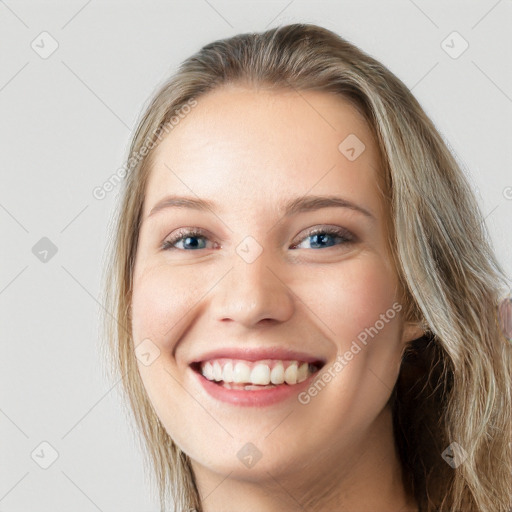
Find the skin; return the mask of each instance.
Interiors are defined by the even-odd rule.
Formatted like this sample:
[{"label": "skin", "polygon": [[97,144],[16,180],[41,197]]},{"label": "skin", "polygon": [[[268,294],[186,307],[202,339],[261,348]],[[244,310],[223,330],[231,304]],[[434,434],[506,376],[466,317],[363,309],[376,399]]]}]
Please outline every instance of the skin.
[{"label": "skin", "polygon": [[[216,401],[204,392],[187,363],[208,350],[220,346],[283,347],[305,351],[328,361],[323,370],[333,365],[337,355],[345,353],[365,328],[372,325],[399,300],[398,279],[387,247],[386,206],[378,190],[379,159],[377,147],[363,116],[341,97],[314,91],[267,91],[229,85],[198,98],[198,104],[154,149],[154,161],[147,187],[133,277],[132,324],[135,345],[148,338],[161,354],[148,366],[139,363],[139,371],[148,394],[163,425],[179,447],[190,457],[205,512],[316,511],[378,512],[418,511],[413,499],[404,491],[401,468],[393,441],[391,412],[387,404],[398,375],[404,344],[422,335],[421,326],[404,322],[400,313],[387,323],[306,406],[294,398],[265,408],[241,407]],[[338,195],[370,211],[373,219],[349,208],[329,207],[283,217],[283,203],[306,194]],[[158,200],[171,193],[209,199],[218,204],[215,212],[170,207],[147,217]],[[322,242],[307,232],[326,225],[344,228],[356,237],[349,244],[332,235]],[[355,134],[367,146],[358,158],[350,162],[337,147],[350,134]],[[235,252],[239,242],[251,235],[264,250],[254,262],[248,263]],[[180,228],[203,228],[207,237],[183,238],[169,251],[160,248]],[[236,454],[249,441],[260,450],[262,457],[250,470],[241,463]]]}]

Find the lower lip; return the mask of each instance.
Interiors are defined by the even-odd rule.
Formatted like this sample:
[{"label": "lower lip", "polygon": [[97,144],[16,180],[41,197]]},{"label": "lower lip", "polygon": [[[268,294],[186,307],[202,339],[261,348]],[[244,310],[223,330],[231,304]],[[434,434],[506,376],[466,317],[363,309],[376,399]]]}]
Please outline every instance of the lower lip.
[{"label": "lower lip", "polygon": [[260,407],[269,406],[296,396],[302,391],[308,387],[313,379],[317,376],[318,372],[312,375],[302,382],[294,385],[290,385],[284,384],[269,388],[258,390],[240,390],[228,389],[207,379],[198,372],[191,370],[199,380],[200,383],[207,393],[215,399],[228,403],[240,406],[251,406]]}]

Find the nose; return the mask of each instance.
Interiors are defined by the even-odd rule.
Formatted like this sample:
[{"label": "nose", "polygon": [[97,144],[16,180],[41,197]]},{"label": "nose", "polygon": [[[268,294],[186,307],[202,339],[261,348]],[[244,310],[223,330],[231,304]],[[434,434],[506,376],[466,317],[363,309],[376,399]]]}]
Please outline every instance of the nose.
[{"label": "nose", "polygon": [[231,270],[218,284],[211,306],[216,320],[226,322],[233,322],[247,327],[251,327],[262,324],[285,322],[293,315],[294,307],[294,296],[285,279],[278,274],[278,263],[272,261],[271,255],[264,250],[256,260],[249,263],[235,253]]}]

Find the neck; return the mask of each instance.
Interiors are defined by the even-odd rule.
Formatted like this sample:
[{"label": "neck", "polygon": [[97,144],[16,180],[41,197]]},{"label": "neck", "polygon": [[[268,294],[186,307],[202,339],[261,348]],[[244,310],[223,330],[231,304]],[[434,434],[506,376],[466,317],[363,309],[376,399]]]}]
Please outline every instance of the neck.
[{"label": "neck", "polygon": [[193,467],[203,507],[204,512],[287,512],[325,512],[335,510],[342,512],[366,512],[373,509],[382,512],[418,512],[413,496],[408,495],[403,483],[402,469],[396,450],[393,435],[391,409],[387,406],[370,428],[349,443],[342,439],[338,444],[332,443],[322,453],[314,455],[303,463],[284,469],[277,467],[275,471],[267,471],[252,480],[239,479],[213,472],[193,462]]}]

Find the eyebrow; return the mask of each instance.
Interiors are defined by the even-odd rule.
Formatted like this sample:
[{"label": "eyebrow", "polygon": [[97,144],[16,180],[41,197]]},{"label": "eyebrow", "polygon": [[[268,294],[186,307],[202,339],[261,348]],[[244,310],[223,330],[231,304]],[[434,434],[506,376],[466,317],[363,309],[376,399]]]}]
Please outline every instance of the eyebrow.
[{"label": "eyebrow", "polygon": [[[376,220],[375,216],[368,210],[348,200],[338,196],[332,195],[310,195],[296,198],[284,204],[284,216],[288,217],[295,214],[304,212],[317,210],[322,208],[337,207],[347,208],[360,213],[374,221]],[[171,195],[163,198],[154,205],[147,217],[148,218],[160,211],[170,208],[186,208],[201,211],[210,211],[215,212],[217,208],[215,203],[209,200],[191,197]]]}]

